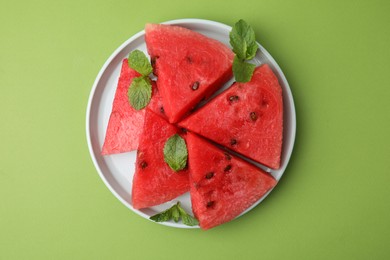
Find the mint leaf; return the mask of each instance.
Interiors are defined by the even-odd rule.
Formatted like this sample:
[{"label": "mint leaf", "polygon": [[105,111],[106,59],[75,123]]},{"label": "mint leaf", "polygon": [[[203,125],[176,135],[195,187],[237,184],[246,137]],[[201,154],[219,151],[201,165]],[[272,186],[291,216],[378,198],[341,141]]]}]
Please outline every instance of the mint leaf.
[{"label": "mint leaf", "polygon": [[237,82],[246,82],[250,81],[254,71],[256,65],[245,62],[247,60],[253,59],[255,57],[258,47],[257,43],[256,43],[254,30],[244,20],[240,19],[233,27],[229,35],[230,37],[230,43],[233,48],[233,52],[236,54],[233,61],[233,73]]},{"label": "mint leaf", "polygon": [[150,101],[152,92],[152,88],[150,80],[148,77],[137,77],[139,78],[134,78],[129,88],[128,93],[129,102],[134,109],[138,110],[142,109],[147,106]]},{"label": "mint leaf", "polygon": [[178,203],[173,207],[172,208],[171,213],[173,220],[177,223],[179,221],[180,217],[180,213],[178,209]]},{"label": "mint leaf", "polygon": [[185,210],[181,207],[179,203],[177,205],[178,210],[180,213],[182,220],[183,224],[190,226],[194,226],[199,224],[198,220],[185,212]]},{"label": "mint leaf", "polygon": [[186,166],[188,154],[186,144],[183,138],[181,137],[177,134],[171,136],[166,142],[163,149],[164,157],[165,162],[169,165],[172,170],[177,171],[182,170]]},{"label": "mint leaf", "polygon": [[168,221],[172,219],[176,222],[178,222],[181,217],[183,224],[190,226],[194,226],[199,224],[198,220],[190,215],[180,206],[180,202],[178,202],[170,208],[162,212],[157,214],[150,217],[150,219],[156,222],[163,222]]},{"label": "mint leaf", "polygon": [[144,76],[148,76],[151,72],[152,74],[153,69],[148,59],[145,54],[141,51],[137,50],[133,50],[129,55],[128,59],[128,63],[131,68],[135,70],[139,73]]},{"label": "mint leaf", "polygon": [[168,209],[162,212],[157,214],[150,217],[150,219],[156,222],[162,222],[169,221],[172,217],[172,208],[171,208],[169,209]]},{"label": "mint leaf", "polygon": [[256,42],[255,42],[252,44],[248,45],[246,55],[246,60],[250,60],[254,58],[256,55],[256,51],[257,53],[258,46]]},{"label": "mint leaf", "polygon": [[233,48],[233,52],[242,60],[249,60],[253,58],[256,54],[258,47],[255,38],[255,34],[253,28],[244,21],[245,20],[240,19],[233,27],[229,35],[230,37],[230,43]]},{"label": "mint leaf", "polygon": [[233,73],[237,82],[246,82],[250,81],[254,71],[255,67],[255,65],[250,63],[247,63],[241,60],[236,56],[235,55],[233,62]]},{"label": "mint leaf", "polygon": [[230,44],[232,45],[233,49],[233,51],[239,58],[244,59],[246,58],[247,44],[244,39],[239,33],[239,32],[235,25],[230,33]]}]

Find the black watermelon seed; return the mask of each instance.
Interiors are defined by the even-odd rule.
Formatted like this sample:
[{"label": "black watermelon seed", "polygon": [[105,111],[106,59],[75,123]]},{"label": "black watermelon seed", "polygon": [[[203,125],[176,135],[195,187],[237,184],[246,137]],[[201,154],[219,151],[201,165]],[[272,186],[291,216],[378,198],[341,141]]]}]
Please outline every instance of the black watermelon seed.
[{"label": "black watermelon seed", "polygon": [[153,74],[157,76],[158,72],[157,74],[156,63],[156,62],[159,57],[157,56],[155,56],[151,58],[151,65],[153,69]]},{"label": "black watermelon seed", "polygon": [[250,118],[252,121],[256,121],[258,118],[257,114],[255,112],[251,112],[250,114]]},{"label": "black watermelon seed", "polygon": [[226,152],[224,154],[226,159],[229,160],[231,160],[231,155]]},{"label": "black watermelon seed", "polygon": [[211,179],[214,175],[214,173],[212,172],[210,172],[206,174],[205,178],[207,179]]},{"label": "black watermelon seed", "polygon": [[234,96],[230,96],[229,99],[229,100],[231,103],[239,100],[239,97],[236,95],[232,95]]},{"label": "black watermelon seed", "polygon": [[235,139],[231,139],[230,143],[232,146],[237,144],[237,140]]},{"label": "black watermelon seed", "polygon": [[151,63],[152,67],[154,67],[157,59],[156,55],[155,57],[152,57],[151,59]]},{"label": "black watermelon seed", "polygon": [[200,84],[197,80],[196,82],[193,83],[191,87],[193,89],[191,90],[195,90],[194,91],[198,89]]},{"label": "black watermelon seed", "polygon": [[148,166],[147,162],[146,161],[142,161],[140,164],[141,168],[144,169]]},{"label": "black watermelon seed", "polygon": [[165,112],[164,108],[162,107],[160,107],[160,112],[164,114]]},{"label": "black watermelon seed", "polygon": [[208,203],[207,201],[206,207],[209,208],[214,206],[215,202],[213,201],[209,201]]},{"label": "black watermelon seed", "polygon": [[232,166],[233,165],[228,164],[230,165],[228,165],[224,168],[224,172],[227,172],[231,170]]}]

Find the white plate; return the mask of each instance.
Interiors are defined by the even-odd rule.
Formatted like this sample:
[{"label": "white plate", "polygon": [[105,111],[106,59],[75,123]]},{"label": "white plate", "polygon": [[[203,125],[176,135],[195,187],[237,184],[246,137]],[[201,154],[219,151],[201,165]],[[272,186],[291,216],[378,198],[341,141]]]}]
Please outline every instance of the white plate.
[{"label": "white plate", "polygon": [[[173,201],[157,206],[146,209],[137,210],[132,207],[131,200],[131,191],[136,152],[132,152],[107,156],[101,156],[101,148],[104,140],[106,128],[108,123],[121,66],[122,60],[127,57],[132,50],[138,49],[147,53],[144,38],[145,31],[142,31],[133,36],[118,48],[108,59],[100,71],[95,81],[90,94],[87,110],[86,121],[86,131],[88,144],[90,153],[95,166],[101,178],[113,194],[127,207],[143,217],[149,219],[149,217],[169,207],[179,200],[186,211],[191,213],[191,205],[190,198],[188,193],[181,196]],[[292,95],[287,81],[283,73],[275,61],[267,51],[259,44],[259,50],[254,60],[255,64],[265,63],[269,64],[277,76],[283,91],[284,113],[284,120],[283,145],[280,170],[273,170],[263,167],[262,168],[271,173],[276,180],[280,179],[286,168],[292,152],[295,138],[296,124],[295,108]],[[229,34],[231,27],[217,22],[198,19],[183,19],[165,22],[171,24],[182,26],[201,33],[209,37],[216,39],[229,46]],[[164,222],[160,224],[174,227],[187,228],[191,228],[180,223],[170,222]],[[269,193],[243,213],[244,214],[261,202]],[[223,89],[231,85],[232,81],[226,83]]]}]

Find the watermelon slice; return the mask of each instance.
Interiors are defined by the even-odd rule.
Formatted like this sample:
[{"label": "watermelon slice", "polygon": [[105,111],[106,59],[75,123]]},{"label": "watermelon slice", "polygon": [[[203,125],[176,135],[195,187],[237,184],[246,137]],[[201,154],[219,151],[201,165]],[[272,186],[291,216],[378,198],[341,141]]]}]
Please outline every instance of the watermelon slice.
[{"label": "watermelon slice", "polygon": [[179,123],[179,125],[216,142],[228,148],[267,166],[276,169],[280,167],[280,161],[282,144],[283,124],[283,111],[282,90],[276,77],[268,65],[264,64],[256,69],[250,82],[246,83],[236,83],[212,100],[207,104]]},{"label": "watermelon slice", "polygon": [[154,72],[158,77],[157,82],[163,101],[165,112],[170,122],[175,123],[203,99],[206,99],[232,77],[232,63],[234,55],[230,49],[219,41],[209,38],[201,34],[185,28],[177,26],[156,24],[147,24],[145,28],[145,39],[148,51],[151,57],[154,68]]},{"label": "watermelon slice", "polygon": [[[122,65],[117,87],[113,103],[112,110],[106,132],[105,140],[102,149],[102,154],[104,155],[127,152],[137,149],[138,145],[139,137],[142,131],[144,121],[145,109],[141,110],[136,110],[129,104],[127,93],[130,85],[131,85],[133,78],[140,76],[139,73],[129,67],[127,59],[123,59]],[[152,82],[153,88],[152,98],[148,106],[154,111],[164,116],[160,111],[162,111],[162,102],[155,83]]]},{"label": "watermelon slice", "polygon": [[165,120],[148,109],[146,111],[143,132],[140,139],[136,160],[135,173],[133,178],[132,197],[132,201],[133,207],[137,209],[149,207],[167,202],[188,191],[189,191],[189,177],[187,169],[176,172],[173,171],[164,160],[163,148],[168,138],[177,133],[181,132],[178,128],[170,124]]},{"label": "watermelon slice", "polygon": [[209,229],[234,219],[251,206],[276,185],[276,180],[269,175],[253,165],[226,152],[218,148],[201,138],[192,133],[188,132],[186,140],[189,153],[189,162],[190,180],[191,186],[190,190],[192,207],[194,214],[198,220],[202,229]]}]

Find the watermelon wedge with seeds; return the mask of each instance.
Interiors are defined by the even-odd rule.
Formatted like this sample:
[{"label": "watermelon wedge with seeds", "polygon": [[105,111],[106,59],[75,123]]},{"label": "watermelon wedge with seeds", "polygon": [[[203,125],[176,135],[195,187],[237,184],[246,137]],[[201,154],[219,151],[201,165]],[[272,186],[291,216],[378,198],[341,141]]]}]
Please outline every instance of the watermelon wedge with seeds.
[{"label": "watermelon wedge with seeds", "polygon": [[209,229],[234,219],[255,203],[276,185],[276,180],[270,175],[255,166],[220,149],[203,139],[192,133],[188,132],[186,140],[189,153],[190,189],[192,208],[195,216],[199,221],[201,229]]},{"label": "watermelon wedge with seeds", "polygon": [[254,160],[271,168],[276,169],[280,168],[280,161],[282,145],[283,125],[283,109],[282,90],[274,73],[268,65],[265,64],[256,68],[250,82],[244,83],[236,83],[216,97],[204,106],[179,123],[180,126],[199,134],[249,158]]},{"label": "watermelon wedge with seeds", "polygon": [[147,109],[146,111],[143,131],[140,140],[136,158],[135,173],[133,177],[132,196],[132,206],[137,209],[149,207],[164,203],[173,199],[181,195],[189,190],[189,180],[188,169],[181,170],[177,172],[173,171],[164,160],[163,148],[168,138],[177,133],[181,135],[181,130],[170,124],[161,117]]},{"label": "watermelon wedge with seeds", "polygon": [[157,85],[160,91],[163,101],[165,112],[170,122],[174,123],[178,121],[188,112],[198,104],[201,100],[206,99],[232,77],[232,63],[234,55],[232,51],[226,46],[217,40],[209,38],[197,32],[178,26],[158,24],[147,24],[145,28],[145,39],[149,55],[151,56],[154,72],[158,76]]},{"label": "watermelon wedge with seeds", "polygon": [[[137,149],[138,145],[139,137],[142,131],[144,122],[145,109],[140,110],[136,110],[129,104],[127,92],[134,78],[140,76],[139,73],[129,67],[127,58],[122,61],[121,70],[113,103],[111,112],[102,149],[102,154],[105,155],[132,151]],[[148,106],[154,111],[161,114],[161,116],[166,116],[160,112],[162,107],[162,102],[155,83],[152,82],[153,87],[152,92],[152,98]]]}]

